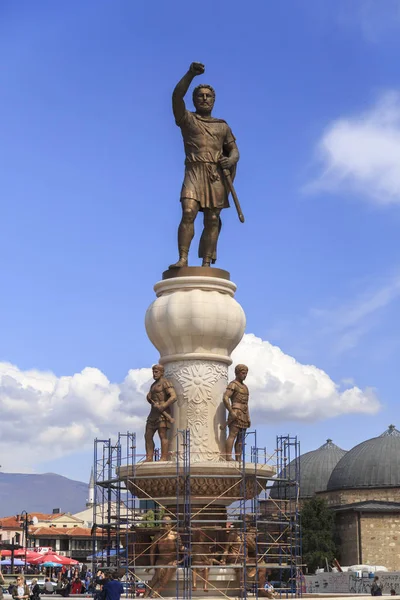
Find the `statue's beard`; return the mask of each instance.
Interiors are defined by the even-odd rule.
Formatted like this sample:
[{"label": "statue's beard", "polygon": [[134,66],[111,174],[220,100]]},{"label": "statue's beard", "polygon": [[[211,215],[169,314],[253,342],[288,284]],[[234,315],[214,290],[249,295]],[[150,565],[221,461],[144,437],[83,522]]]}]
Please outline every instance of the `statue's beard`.
[{"label": "statue's beard", "polygon": [[206,104],[208,105],[197,105],[196,108],[196,112],[201,115],[207,115],[211,114],[213,107],[213,105],[212,105]]}]

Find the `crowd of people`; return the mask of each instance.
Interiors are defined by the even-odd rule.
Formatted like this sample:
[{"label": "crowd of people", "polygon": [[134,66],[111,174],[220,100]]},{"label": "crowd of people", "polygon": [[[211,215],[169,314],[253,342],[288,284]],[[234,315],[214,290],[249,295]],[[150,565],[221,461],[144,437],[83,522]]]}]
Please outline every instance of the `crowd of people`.
[{"label": "crowd of people", "polygon": [[[96,600],[120,600],[120,597],[124,590],[122,585],[116,575],[99,571],[94,576],[91,570],[84,567],[80,570],[76,568],[72,570],[70,569],[60,568],[58,572],[52,571],[45,579],[44,584],[42,579],[40,587],[38,576],[40,577],[41,573],[27,573],[28,578],[23,574],[17,574],[16,579],[8,586],[7,590],[11,595],[13,600],[40,600],[40,594],[49,595],[59,595],[63,597],[68,597],[71,595],[90,595]],[[3,575],[0,570],[0,600],[3,600],[3,589],[5,582]],[[31,580],[29,575],[34,575]]]}]

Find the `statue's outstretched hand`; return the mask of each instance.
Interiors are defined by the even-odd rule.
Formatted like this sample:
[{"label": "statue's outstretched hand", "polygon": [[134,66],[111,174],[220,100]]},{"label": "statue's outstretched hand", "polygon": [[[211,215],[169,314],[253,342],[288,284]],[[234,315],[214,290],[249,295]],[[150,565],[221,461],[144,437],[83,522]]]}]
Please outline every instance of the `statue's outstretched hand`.
[{"label": "statue's outstretched hand", "polygon": [[190,72],[195,76],[197,76],[202,74],[205,72],[205,68],[204,64],[196,62],[192,62],[190,66]]}]

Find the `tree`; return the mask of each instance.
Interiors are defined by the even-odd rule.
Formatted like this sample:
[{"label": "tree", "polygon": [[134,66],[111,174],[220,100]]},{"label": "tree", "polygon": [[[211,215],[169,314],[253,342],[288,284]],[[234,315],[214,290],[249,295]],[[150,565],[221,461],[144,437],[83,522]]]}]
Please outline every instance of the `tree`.
[{"label": "tree", "polygon": [[154,527],[155,514],[153,510],[149,509],[143,516],[141,521],[139,525],[139,527]]},{"label": "tree", "polygon": [[146,527],[151,528],[156,527],[160,527],[160,523],[164,515],[165,511],[164,509],[160,509],[156,511],[149,509],[143,516],[141,521],[139,525],[141,527]]},{"label": "tree", "polygon": [[305,502],[301,511],[302,534],[303,562],[307,565],[309,572],[315,572],[316,569],[325,567],[326,561],[331,565],[334,558],[338,558],[338,550],[334,532],[335,518],[333,512],[329,509],[326,500],[316,496]]}]

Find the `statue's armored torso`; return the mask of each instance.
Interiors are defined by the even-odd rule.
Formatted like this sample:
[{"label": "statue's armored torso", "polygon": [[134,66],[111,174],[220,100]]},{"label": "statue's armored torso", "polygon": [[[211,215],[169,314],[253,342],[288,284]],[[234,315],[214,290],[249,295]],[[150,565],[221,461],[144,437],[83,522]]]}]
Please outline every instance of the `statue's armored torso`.
[{"label": "statue's armored torso", "polygon": [[221,169],[217,162],[224,154],[224,147],[235,140],[231,130],[225,121],[211,117],[204,117],[186,110],[182,119],[177,123],[181,130],[183,138],[186,158],[185,163],[186,167],[184,180],[181,193],[181,198],[190,198],[199,202],[201,209],[208,208],[224,208],[229,207],[228,194],[225,186]]},{"label": "statue's armored torso", "polygon": [[246,429],[251,425],[248,406],[249,398],[249,391],[247,385],[246,385],[235,380],[229,384],[227,389],[232,390],[231,401],[232,408],[236,415],[236,419],[230,416],[228,420],[228,424],[233,422],[237,427]]},{"label": "statue's armored torso", "polygon": [[[158,403],[162,403],[167,401],[168,397],[168,390],[173,387],[172,383],[167,379],[163,377],[156,381],[151,385],[149,393],[152,401]],[[169,428],[170,424],[164,415],[156,408],[153,404],[146,423],[152,423],[159,426],[164,426]],[[170,406],[164,412],[171,414]]]}]

